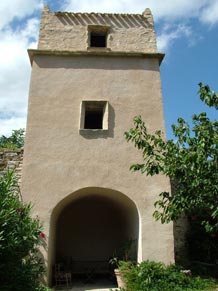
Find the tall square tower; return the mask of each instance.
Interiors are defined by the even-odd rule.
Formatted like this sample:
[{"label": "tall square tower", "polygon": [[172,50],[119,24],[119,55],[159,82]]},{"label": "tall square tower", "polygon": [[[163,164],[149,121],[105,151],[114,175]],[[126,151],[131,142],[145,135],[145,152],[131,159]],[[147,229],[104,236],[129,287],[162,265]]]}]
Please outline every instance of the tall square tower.
[{"label": "tall square tower", "polygon": [[169,263],[174,261],[173,232],[172,224],[163,225],[153,220],[154,202],[162,190],[170,190],[169,180],[162,176],[148,177],[129,171],[130,164],[140,161],[140,155],[132,146],[125,141],[124,132],[132,126],[133,117],[137,115],[142,116],[151,132],[161,128],[164,132],[164,121],[159,67],[164,55],[157,52],[153,20],[150,10],[146,9],[142,14],[115,14],[52,12],[45,6],[42,14],[38,48],[29,52],[32,68],[32,72],[29,96],[28,115],[23,168],[22,189],[23,197],[34,204],[33,211],[43,223],[48,240],[48,253],[44,254],[48,264],[48,276],[51,283],[52,267],[56,262],[62,261],[72,266],[72,273],[81,271],[78,262],[107,262],[114,252],[122,248],[122,244],[132,240],[131,258],[138,261],[149,259]]}]

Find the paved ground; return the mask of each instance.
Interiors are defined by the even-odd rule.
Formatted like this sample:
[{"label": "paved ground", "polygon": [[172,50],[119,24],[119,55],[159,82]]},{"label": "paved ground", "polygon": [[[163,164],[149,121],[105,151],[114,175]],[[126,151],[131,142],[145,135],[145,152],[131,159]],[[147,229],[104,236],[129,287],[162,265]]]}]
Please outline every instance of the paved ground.
[{"label": "paved ground", "polygon": [[74,282],[72,286],[68,288],[62,287],[53,290],[62,291],[112,291],[119,290],[116,286],[115,284],[108,280],[105,280],[101,279],[103,280],[98,280],[97,282],[90,284],[85,284],[79,281],[75,282]]}]

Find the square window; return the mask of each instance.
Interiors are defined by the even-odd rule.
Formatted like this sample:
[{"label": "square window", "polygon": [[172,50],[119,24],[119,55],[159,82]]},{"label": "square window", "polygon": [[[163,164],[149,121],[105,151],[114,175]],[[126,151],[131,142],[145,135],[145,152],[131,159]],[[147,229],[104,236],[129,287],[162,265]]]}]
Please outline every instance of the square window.
[{"label": "square window", "polygon": [[80,128],[80,129],[91,130],[108,130],[108,102],[106,101],[82,101],[81,107]]},{"label": "square window", "polygon": [[110,28],[109,26],[99,25],[88,25],[88,47],[91,48],[107,48],[107,41],[109,29]]},{"label": "square window", "polygon": [[90,47],[104,47],[108,46],[106,45],[106,41],[107,33],[105,32],[90,32]]}]

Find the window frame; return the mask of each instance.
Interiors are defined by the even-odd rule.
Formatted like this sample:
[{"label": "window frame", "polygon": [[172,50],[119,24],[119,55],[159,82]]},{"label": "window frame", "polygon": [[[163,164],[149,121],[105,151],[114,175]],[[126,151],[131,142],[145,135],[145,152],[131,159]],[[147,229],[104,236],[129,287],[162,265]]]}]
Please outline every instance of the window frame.
[{"label": "window frame", "polygon": [[[88,45],[88,49],[99,49],[101,50],[108,49],[108,38],[110,26],[100,25],[88,25],[88,42],[87,40]],[[101,34],[105,34],[105,46],[91,46],[91,35],[92,33]]]},{"label": "window frame", "polygon": [[[108,101],[102,100],[84,100],[81,102],[80,109],[80,123],[79,130],[82,131],[108,131],[109,111],[109,106]],[[85,120],[87,107],[92,107],[90,106],[97,107],[102,107],[102,128],[85,128]]]}]

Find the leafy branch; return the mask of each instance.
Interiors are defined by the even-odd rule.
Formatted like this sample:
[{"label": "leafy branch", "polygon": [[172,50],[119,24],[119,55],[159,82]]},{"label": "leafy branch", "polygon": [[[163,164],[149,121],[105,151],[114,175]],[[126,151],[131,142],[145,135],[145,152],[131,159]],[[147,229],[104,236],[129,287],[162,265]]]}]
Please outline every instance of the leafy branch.
[{"label": "leafy branch", "polygon": [[[208,232],[218,231],[218,120],[211,121],[205,112],[192,116],[192,124],[190,125],[182,118],[178,118],[177,123],[172,125],[173,134],[175,138],[170,140],[165,140],[163,132],[159,130],[152,134],[148,132],[146,125],[141,116],[134,117],[134,127],[125,133],[126,140],[133,142],[134,146],[142,153],[143,163],[134,164],[129,168],[133,171],[139,171],[149,176],[162,174],[170,178],[175,188],[173,194],[164,191],[159,194],[159,198],[155,203],[155,209],[154,216],[156,220],[160,219],[162,223],[166,223],[176,220],[184,213],[188,215],[193,215],[193,213],[204,213],[205,211],[209,214],[202,219],[202,224]],[[199,83],[199,91],[200,99],[208,105],[218,109],[218,95],[210,90],[209,86]]]}]

